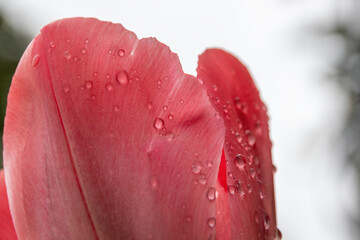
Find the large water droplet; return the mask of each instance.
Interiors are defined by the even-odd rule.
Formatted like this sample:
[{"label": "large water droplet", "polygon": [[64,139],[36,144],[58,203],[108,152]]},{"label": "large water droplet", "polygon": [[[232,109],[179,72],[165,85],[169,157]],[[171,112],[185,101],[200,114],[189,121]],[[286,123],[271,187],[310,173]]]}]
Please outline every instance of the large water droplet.
[{"label": "large water droplet", "polygon": [[216,199],[216,189],[214,187],[210,187],[207,192],[206,197],[207,195],[208,200],[213,201]]},{"label": "large water droplet", "polygon": [[237,168],[242,169],[243,169],[246,163],[247,163],[247,159],[244,155],[240,154],[237,154],[235,157],[235,164]]},{"label": "large water droplet", "polygon": [[199,161],[194,161],[192,165],[192,172],[196,174],[200,173],[200,172],[202,169],[202,163]]},{"label": "large water droplet", "polygon": [[154,121],[153,125],[155,128],[155,129],[159,130],[163,129],[164,125],[164,122],[162,118],[156,118]]},{"label": "large water droplet", "polygon": [[39,54],[35,54],[32,60],[32,66],[34,67],[39,63],[40,59],[40,55]]},{"label": "large water droplet", "polygon": [[123,49],[119,49],[118,52],[118,56],[123,57],[125,55],[125,51]]},{"label": "large water droplet", "polygon": [[216,218],[212,217],[208,219],[207,223],[210,228],[211,228],[215,227],[216,223]]},{"label": "large water droplet", "polygon": [[119,83],[122,85],[126,85],[127,84],[129,80],[128,79],[128,75],[126,71],[124,70],[120,70],[122,71],[119,71],[116,77],[116,79],[118,82]]}]

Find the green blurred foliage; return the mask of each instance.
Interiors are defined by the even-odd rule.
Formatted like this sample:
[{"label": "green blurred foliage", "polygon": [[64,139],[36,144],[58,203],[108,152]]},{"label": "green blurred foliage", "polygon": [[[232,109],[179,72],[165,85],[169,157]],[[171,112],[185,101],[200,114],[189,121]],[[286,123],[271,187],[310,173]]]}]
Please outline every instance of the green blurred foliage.
[{"label": "green blurred foliage", "polygon": [[3,144],[2,140],[4,124],[5,110],[6,112],[7,97],[12,77],[14,73],[21,56],[29,42],[29,38],[24,34],[14,28],[8,23],[7,23],[3,17],[0,12],[0,137],[1,135],[0,144],[0,149],[1,153],[0,158],[0,170],[3,166],[2,161]]}]

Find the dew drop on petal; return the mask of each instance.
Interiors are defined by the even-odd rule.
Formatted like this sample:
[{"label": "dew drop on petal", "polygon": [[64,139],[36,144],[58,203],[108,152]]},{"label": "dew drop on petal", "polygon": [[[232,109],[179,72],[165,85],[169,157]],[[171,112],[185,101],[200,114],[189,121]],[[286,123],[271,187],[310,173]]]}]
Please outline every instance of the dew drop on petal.
[{"label": "dew drop on petal", "polygon": [[148,102],[147,104],[147,108],[150,109],[154,108],[153,107],[153,106],[152,102]]},{"label": "dew drop on petal", "polygon": [[129,81],[127,72],[124,70],[120,70],[122,71],[119,71],[116,77],[117,82],[121,84],[122,85],[126,85],[128,82]]},{"label": "dew drop on petal", "polygon": [[264,224],[265,230],[268,230],[270,227],[271,223],[270,218],[268,214],[264,213]]},{"label": "dew drop on petal", "polygon": [[70,89],[68,85],[64,85],[63,88],[64,93],[69,93],[70,91]]},{"label": "dew drop on petal", "polygon": [[160,130],[163,129],[164,125],[164,122],[162,118],[156,118],[154,121],[153,125],[156,130]]},{"label": "dew drop on petal", "polygon": [[172,120],[174,118],[173,114],[169,114],[168,117],[169,120]]},{"label": "dew drop on petal", "polygon": [[86,81],[85,84],[85,88],[87,89],[91,89],[93,85],[92,81]]},{"label": "dew drop on petal", "polygon": [[118,105],[114,105],[113,110],[115,112],[119,112],[120,110],[119,106]]},{"label": "dew drop on petal", "polygon": [[236,190],[234,185],[229,185],[228,188],[228,192],[232,195],[236,194],[235,193],[235,189]]},{"label": "dew drop on petal", "polygon": [[200,172],[202,169],[202,163],[199,161],[194,161],[192,165],[192,172],[196,174],[200,173]]},{"label": "dew drop on petal", "polygon": [[86,54],[87,52],[86,48],[81,48],[80,51],[82,54]]},{"label": "dew drop on petal", "polygon": [[113,87],[112,83],[107,83],[106,86],[107,91],[109,92],[113,91],[114,87]]},{"label": "dew drop on petal", "polygon": [[216,199],[216,189],[214,187],[210,187],[207,192],[206,197],[207,195],[208,200],[213,201]]},{"label": "dew drop on petal", "polygon": [[246,133],[248,140],[248,142],[250,146],[254,146],[255,142],[256,142],[256,138],[254,134],[249,130],[248,130],[244,133]]},{"label": "dew drop on petal", "polygon": [[49,44],[50,48],[55,48],[56,46],[55,42],[51,41]]},{"label": "dew drop on petal", "polygon": [[73,57],[72,56],[69,51],[65,51],[64,54],[65,59],[69,60]]},{"label": "dew drop on petal", "polygon": [[237,154],[235,157],[235,164],[237,168],[242,169],[243,169],[243,168],[247,162],[247,160],[245,156],[241,154]]},{"label": "dew drop on petal", "polygon": [[39,63],[40,59],[40,55],[39,54],[35,54],[32,60],[32,66],[34,67]]},{"label": "dew drop on petal", "polygon": [[198,180],[200,184],[205,185],[207,181],[206,179],[206,175],[204,174],[200,174]]},{"label": "dew drop on petal", "polygon": [[118,52],[118,56],[123,57],[125,55],[125,51],[123,49],[119,49]]},{"label": "dew drop on petal", "polygon": [[207,223],[210,228],[211,228],[215,227],[216,223],[216,219],[213,217],[212,217],[208,219]]}]

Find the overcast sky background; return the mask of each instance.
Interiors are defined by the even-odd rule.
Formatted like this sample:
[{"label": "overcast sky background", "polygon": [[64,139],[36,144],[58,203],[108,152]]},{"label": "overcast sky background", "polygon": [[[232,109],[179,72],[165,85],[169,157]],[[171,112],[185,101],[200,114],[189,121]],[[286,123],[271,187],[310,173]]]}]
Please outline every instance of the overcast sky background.
[{"label": "overcast sky background", "polygon": [[351,233],[347,220],[346,212],[354,212],[357,208],[354,173],[344,168],[344,164],[341,160],[342,154],[338,138],[346,112],[346,99],[336,85],[325,77],[339,52],[337,38],[325,37],[317,34],[319,28],[331,26],[337,18],[344,17],[355,2],[350,0],[238,0],[234,1],[226,0],[175,1],[159,0],[155,1],[67,0],[56,1],[42,0],[0,0],[0,9],[8,20],[19,29],[25,31],[32,37],[38,33],[41,27],[54,20],[67,17],[80,16],[94,17],[123,24],[125,28],[135,32],[140,38],[153,36],[170,47],[179,57],[185,72],[195,75],[197,64],[197,57],[208,47],[221,47],[237,55],[249,68],[269,109],[271,132],[273,143],[273,158],[278,170],[275,176],[275,184],[278,219],[278,225],[285,239],[297,240],[312,239],[342,240],[351,239]]}]

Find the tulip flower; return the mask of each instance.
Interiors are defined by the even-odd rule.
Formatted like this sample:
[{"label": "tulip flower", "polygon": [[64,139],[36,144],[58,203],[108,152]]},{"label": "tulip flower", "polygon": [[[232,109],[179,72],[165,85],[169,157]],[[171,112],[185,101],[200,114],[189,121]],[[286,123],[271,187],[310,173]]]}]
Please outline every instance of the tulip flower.
[{"label": "tulip flower", "polygon": [[[18,239],[167,239],[277,239],[279,235],[276,225],[271,144],[269,137],[267,110],[260,98],[259,93],[245,66],[229,53],[218,49],[209,49],[200,56],[196,77],[184,73],[177,56],[165,45],[153,38],[138,39],[136,35],[120,25],[88,18],[73,18],[56,21],[44,27],[28,46],[18,66],[9,92],[4,131],[4,170],[7,195],[12,219]],[[9,214],[5,212],[0,217],[8,222],[7,227],[11,229]],[[0,200],[1,204],[6,205],[6,200]]]}]

